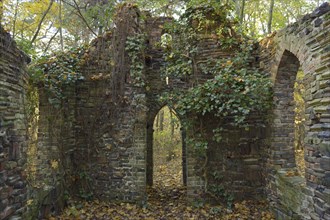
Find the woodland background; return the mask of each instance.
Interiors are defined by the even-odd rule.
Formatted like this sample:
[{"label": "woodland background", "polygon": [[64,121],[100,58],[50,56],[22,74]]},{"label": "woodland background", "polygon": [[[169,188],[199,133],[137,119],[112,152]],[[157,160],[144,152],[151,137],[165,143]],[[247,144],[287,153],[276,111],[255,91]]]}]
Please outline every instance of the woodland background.
[{"label": "woodland background", "polygon": [[[23,50],[35,59],[42,55],[49,54],[56,50],[64,50],[69,47],[74,47],[83,44],[88,44],[93,38],[104,33],[113,27],[113,19],[116,6],[123,2],[130,2],[132,1],[109,0],[1,0],[0,7],[0,18],[1,24],[12,36]],[[227,5],[229,10],[231,10],[231,16],[239,21],[241,29],[248,35],[255,38],[260,38],[273,31],[281,28],[298,19],[303,15],[310,12],[323,2],[319,0],[159,0],[155,1],[143,0],[136,0],[135,2],[141,10],[146,10],[151,12],[155,16],[171,16],[178,18],[184,11],[188,7],[203,4],[211,4],[215,6]]]}]

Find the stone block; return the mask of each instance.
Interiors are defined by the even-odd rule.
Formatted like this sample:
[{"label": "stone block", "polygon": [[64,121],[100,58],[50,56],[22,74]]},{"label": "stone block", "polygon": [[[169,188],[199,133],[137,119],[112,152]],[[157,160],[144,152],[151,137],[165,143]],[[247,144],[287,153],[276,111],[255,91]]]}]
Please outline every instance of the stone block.
[{"label": "stone block", "polygon": [[330,213],[325,213],[324,218],[325,219],[327,220],[330,219]]},{"label": "stone block", "polygon": [[4,184],[7,180],[8,176],[7,178],[7,171],[5,170],[3,171],[1,171],[0,174],[0,185]]},{"label": "stone block", "polygon": [[323,157],[321,158],[320,159],[320,168],[326,170],[326,171],[330,171],[330,157]]},{"label": "stone block", "polygon": [[15,161],[8,161],[6,164],[6,169],[11,169],[9,170],[16,168],[17,166],[17,162]]},{"label": "stone block", "polygon": [[8,199],[1,199],[0,202],[0,210],[4,210],[8,205],[9,203]]},{"label": "stone block", "polygon": [[320,138],[325,138],[323,139],[327,138],[330,138],[330,131],[320,131],[322,132],[318,132],[317,136]]},{"label": "stone block", "polygon": [[11,207],[7,207],[1,212],[0,213],[0,219],[5,219],[7,218],[14,213],[15,210]]},{"label": "stone block", "polygon": [[320,192],[316,191],[315,193],[315,197],[316,196],[324,200],[326,202],[324,203],[330,204],[330,189],[326,189]]},{"label": "stone block", "polygon": [[325,209],[321,207],[316,204],[314,204],[314,209],[318,216],[324,216],[325,212]]},{"label": "stone block", "polygon": [[313,11],[311,15],[309,16],[314,17],[318,17],[328,12],[329,10],[330,12],[330,6],[328,2],[324,2],[324,3],[319,6],[321,7],[319,7]]},{"label": "stone block", "polygon": [[330,188],[330,172],[329,172],[325,173],[325,174],[320,180],[320,184],[324,185],[326,187]]},{"label": "stone block", "polygon": [[[12,216],[8,219],[11,220],[23,220],[23,218],[19,216],[15,215],[13,216]],[[24,214],[23,213],[24,210],[19,211],[19,210],[16,212]]]}]

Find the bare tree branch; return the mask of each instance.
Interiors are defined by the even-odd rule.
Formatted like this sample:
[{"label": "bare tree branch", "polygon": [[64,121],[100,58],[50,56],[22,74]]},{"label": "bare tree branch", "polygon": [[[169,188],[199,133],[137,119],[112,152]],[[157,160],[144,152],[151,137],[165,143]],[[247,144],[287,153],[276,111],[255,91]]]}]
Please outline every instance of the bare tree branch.
[{"label": "bare tree branch", "polygon": [[49,48],[51,43],[59,32],[60,30],[59,28],[53,36],[52,36],[48,42],[48,43],[43,52],[45,55],[46,53],[47,52]]},{"label": "bare tree branch", "polygon": [[82,14],[80,9],[76,1],[77,0],[73,0],[73,3],[74,1],[76,7],[74,8],[76,8],[80,18],[81,18],[86,25],[89,30],[96,36],[97,36],[97,35],[90,26]]},{"label": "bare tree branch", "polygon": [[273,11],[275,0],[271,0],[270,4],[269,13],[268,21],[267,25],[267,29],[268,33],[271,33],[272,29],[273,12]]},{"label": "bare tree branch", "polygon": [[37,29],[30,43],[31,44],[33,44],[35,40],[36,40],[39,33],[41,29],[42,24],[51,8],[54,2],[54,0],[50,0],[50,2],[47,9],[44,13],[37,27]]},{"label": "bare tree branch", "polygon": [[13,29],[13,33],[12,36],[13,34],[13,39],[15,39],[16,33],[16,25],[18,10],[19,1],[17,0],[16,1],[14,13]]},{"label": "bare tree branch", "polygon": [[0,24],[1,24],[3,16],[3,12],[4,8],[3,6],[3,2],[4,1],[0,0]]},{"label": "bare tree branch", "polygon": [[240,11],[240,23],[243,24],[244,18],[245,3],[245,0],[242,0]]},{"label": "bare tree branch", "polygon": [[59,26],[60,38],[61,49],[63,52],[64,48],[63,37],[62,28],[63,24],[62,17],[62,0],[59,0],[59,18],[60,28]]}]

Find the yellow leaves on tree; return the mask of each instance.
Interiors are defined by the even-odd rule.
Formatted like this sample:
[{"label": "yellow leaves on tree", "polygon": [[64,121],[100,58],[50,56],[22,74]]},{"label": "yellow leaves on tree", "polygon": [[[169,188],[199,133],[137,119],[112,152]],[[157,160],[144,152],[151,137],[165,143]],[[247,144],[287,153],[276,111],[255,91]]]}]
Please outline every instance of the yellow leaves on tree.
[{"label": "yellow leaves on tree", "polygon": [[[37,30],[40,24],[40,31],[36,39],[36,43],[40,42],[51,32],[51,28],[58,27],[59,25],[59,21],[58,16],[59,6],[57,2],[53,0],[32,1],[21,1],[17,0],[13,1],[5,0],[3,2],[4,14],[2,22],[3,26],[14,35],[14,38],[23,40],[27,41],[31,41]],[[48,6],[51,6],[49,10],[48,11]],[[54,2],[50,5],[51,1]]]}]

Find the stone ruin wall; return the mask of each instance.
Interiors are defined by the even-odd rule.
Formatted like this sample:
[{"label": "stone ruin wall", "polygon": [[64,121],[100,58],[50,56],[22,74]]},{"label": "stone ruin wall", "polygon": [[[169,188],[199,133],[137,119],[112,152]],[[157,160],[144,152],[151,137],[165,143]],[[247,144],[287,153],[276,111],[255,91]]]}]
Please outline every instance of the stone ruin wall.
[{"label": "stone ruin wall", "polygon": [[[152,173],[147,165],[153,161],[149,157],[152,144],[150,140],[152,133],[150,127],[156,114],[165,103],[159,103],[156,96],[177,86],[184,87],[188,84],[180,79],[171,79],[169,87],[159,75],[162,62],[162,52],[152,45],[162,34],[162,27],[167,18],[161,19],[148,18],[145,24],[139,20],[139,14],[134,7],[122,10],[127,15],[126,34],[117,29],[94,40],[85,54],[83,73],[86,80],[67,91],[68,98],[61,103],[61,111],[48,104],[48,95],[40,88],[40,108],[37,176],[41,183],[47,183],[40,189],[32,189],[31,199],[40,200],[38,205],[40,217],[52,211],[59,211],[63,205],[64,189],[69,190],[81,196],[90,196],[83,193],[92,192],[95,197],[108,200],[145,202],[146,197],[145,187],[148,183],[148,174]],[[329,5],[325,4],[310,15],[265,39],[260,44],[260,54],[253,58],[256,62],[274,81],[274,121],[269,132],[264,129],[252,129],[245,131],[228,129],[227,142],[220,145],[213,143],[209,151],[211,167],[223,169],[223,173],[229,190],[245,198],[268,195],[274,207],[278,219],[294,218],[321,219],[329,219],[329,141],[329,20]],[[8,34],[1,32],[1,39],[1,72],[1,94],[4,115],[11,142],[3,147],[6,157],[0,157],[0,189],[3,197],[0,209],[0,215],[21,215],[26,199],[26,187],[21,170],[26,161],[26,135],[26,126],[19,120],[25,116],[23,112],[25,88],[27,77],[24,66],[26,59],[19,51],[12,46]],[[293,145],[293,101],[291,95],[296,74],[300,64],[305,74],[306,98],[306,140],[305,158],[307,163],[306,178],[286,177],[285,172],[295,168]],[[132,84],[129,75],[129,59],[122,46],[126,42],[126,38],[140,33],[144,30],[148,33],[148,39],[146,53],[150,57],[145,62],[146,79],[152,88],[148,91]],[[186,165],[188,194],[191,198],[197,195],[204,185],[203,179],[196,173],[199,163],[186,145],[187,161]],[[214,46],[212,41],[201,42],[204,48],[201,58],[209,53],[218,56],[230,56],[230,54],[221,54],[221,49]],[[124,92],[119,94],[124,102],[115,104],[117,92],[112,89],[115,82]],[[114,63],[114,54],[121,54],[121,63],[126,68],[121,68]],[[52,160],[60,162],[60,168],[54,169],[51,165]],[[255,119],[251,120],[251,127],[260,122]],[[18,81],[11,76],[18,73]],[[14,99],[8,99],[8,94],[13,94]],[[120,75],[113,76],[114,71]],[[271,134],[270,140],[265,139]]]},{"label": "stone ruin wall", "polygon": [[[86,165],[86,170],[92,178],[91,186],[96,197],[106,200],[129,201],[141,202],[145,200],[145,147],[146,143],[145,136],[145,126],[144,122],[146,117],[145,94],[144,89],[134,85],[130,76],[130,64],[128,55],[125,51],[126,39],[142,32],[138,13],[135,7],[129,6],[121,9],[118,13],[118,19],[117,28],[111,32],[94,41],[88,53],[84,74],[87,81],[83,84],[78,86],[77,119],[78,128],[77,133],[78,146],[82,146],[86,154],[81,156],[85,159],[90,153],[91,157],[89,159],[90,163]],[[91,138],[97,140],[94,142],[88,142]],[[92,152],[86,152],[89,148]],[[90,138],[90,135],[95,135]]]},{"label": "stone ruin wall", "polygon": [[[145,139],[144,120],[146,111],[143,104],[145,96],[141,89],[133,86],[129,78],[129,59],[122,46],[125,44],[127,37],[136,34],[139,30],[139,25],[136,21],[136,12],[134,8],[124,8],[125,13],[132,19],[127,19],[127,23],[132,24],[128,32],[109,32],[95,39],[86,51],[82,59],[83,64],[81,70],[85,80],[65,89],[65,97],[57,108],[48,101],[52,97],[43,86],[39,88],[38,152],[37,178],[32,197],[37,203],[33,212],[40,218],[52,212],[59,212],[65,204],[64,195],[69,195],[87,199],[96,198],[104,200],[129,201],[135,201],[140,202],[145,200],[145,168],[144,159]],[[113,74],[115,70],[119,75],[117,87],[121,82],[123,93],[118,93],[112,89],[113,85]],[[114,65],[113,54],[120,58],[121,66]],[[54,161],[59,163],[58,169],[51,166]],[[114,102],[117,97],[121,98],[121,102]],[[125,25],[121,30],[128,30]]]},{"label": "stone ruin wall", "polygon": [[[144,21],[139,19],[139,13],[135,7],[126,7],[120,13],[127,20],[120,20],[116,29],[94,40],[85,54],[83,72],[85,81],[76,85],[74,91],[67,91],[72,99],[64,103],[61,115],[53,114],[57,111],[47,102],[47,97],[42,90],[40,96],[39,145],[40,156],[45,159],[39,166],[44,168],[38,173],[47,181],[48,196],[43,205],[48,211],[60,204],[50,204],[46,201],[58,201],[53,196],[61,197],[63,192],[60,182],[65,182],[67,189],[71,186],[81,189],[74,192],[81,196],[92,196],[106,200],[133,201],[144,202],[146,198],[146,184],[151,185],[152,170],[150,170],[152,146],[150,128],[157,113],[166,103],[159,103],[158,95],[176,88],[188,88],[191,84],[190,79],[170,79],[170,84],[166,85],[165,81],[161,74],[161,68],[164,64],[162,49],[156,45],[163,33],[163,27],[170,19],[149,17]],[[210,167],[226,167],[221,174],[226,177],[224,181],[228,190],[243,198],[259,195],[263,188],[262,169],[262,155],[259,150],[262,146],[264,133],[254,130],[248,132],[234,131],[229,134],[227,143],[217,144],[213,143],[214,150],[210,149]],[[136,87],[130,78],[129,68],[130,62],[124,46],[127,38],[143,32],[147,33],[145,56],[145,81],[149,89]],[[203,190],[204,184],[202,174],[196,171],[205,161],[199,161],[190,146],[186,146],[187,158],[184,167],[187,183],[188,197],[192,199],[199,196]],[[231,53],[222,50],[215,40],[205,38],[200,44],[201,52],[196,62],[201,62],[211,56],[215,58],[224,57],[230,57]],[[115,103],[116,95],[113,86],[120,86],[123,79],[124,93],[119,94],[121,99],[120,103]],[[75,181],[70,182],[69,175],[60,177],[61,170],[70,169],[75,169]],[[62,161],[67,165],[58,170],[51,169],[50,160]],[[72,141],[64,141],[64,145],[58,142],[62,138]],[[69,125],[61,126],[61,121],[67,121]],[[64,120],[64,115],[73,116]],[[234,132],[236,138],[229,138]],[[114,75],[117,70],[121,77]],[[123,60],[115,60],[115,55]],[[50,121],[50,117],[57,119]]]},{"label": "stone ruin wall", "polygon": [[[112,42],[108,40],[113,36],[108,36],[109,38],[94,42],[97,54],[101,54],[101,57],[95,59],[94,52],[89,53],[91,57],[85,70],[86,76],[86,82],[78,86],[77,95],[79,97],[77,101],[77,123],[76,136],[77,146],[79,150],[76,155],[78,160],[88,161],[84,164],[80,164],[81,172],[87,172],[92,179],[91,185],[94,196],[107,200],[134,201],[142,201],[144,196],[143,189],[145,178],[143,174],[145,164],[140,160],[144,158],[143,150],[137,151],[141,148],[144,149],[144,124],[139,124],[144,121],[145,113],[143,102],[145,95],[126,81],[124,85],[124,92],[121,97],[123,99],[118,103],[115,102],[113,92],[110,86],[111,82],[110,78],[112,69],[110,64],[112,59],[110,55]],[[104,63],[95,68],[94,62]],[[121,72],[127,76],[128,72]]]},{"label": "stone ruin wall", "polygon": [[16,44],[0,25],[0,219],[4,219],[10,216],[20,216],[26,211],[25,206],[27,198],[27,192],[25,167],[26,163],[27,138],[26,109],[26,94],[28,77],[25,66],[29,60],[27,56],[17,49]]},{"label": "stone ruin wall", "polygon": [[[312,13],[305,16],[299,21],[264,39],[261,43],[261,65],[270,75],[274,83],[274,106],[273,115],[274,119],[271,124],[270,147],[268,163],[267,193],[275,209],[276,217],[280,219],[330,219],[330,129],[329,125],[330,121],[330,10],[329,3],[324,3]],[[304,98],[305,102],[305,144],[304,149],[305,153],[306,173],[305,179],[299,176],[287,176],[287,172],[296,169],[296,164],[294,153],[294,109],[293,90],[297,72],[300,68],[304,73],[303,83],[305,88]]]},{"label": "stone ruin wall", "polygon": [[66,193],[70,193],[75,190],[74,174],[76,166],[73,154],[76,148],[75,129],[75,88],[68,88],[65,92],[65,96],[57,107],[51,104],[49,100],[54,98],[52,94],[42,86],[37,88],[39,102],[38,107],[37,134],[36,155],[31,155],[29,159],[35,161],[35,172],[29,174],[30,179],[29,184],[30,193],[29,198],[32,201],[28,208],[28,215],[30,219],[34,219],[46,216],[53,212],[60,212],[63,208],[65,204],[63,199]]},{"label": "stone ruin wall", "polygon": [[[265,183],[263,176],[264,175],[265,153],[263,149],[266,143],[264,128],[259,126],[262,122],[257,113],[251,121],[251,128],[248,132],[243,129],[236,129],[229,127],[224,135],[224,141],[220,143],[215,143],[212,139],[212,129],[217,128],[218,122],[211,116],[202,119],[208,126],[207,130],[210,146],[207,153],[208,159],[207,169],[209,174],[217,170],[217,175],[222,177],[220,181],[208,177],[208,185],[212,184],[217,187],[225,187],[228,192],[234,195],[236,199],[240,199],[257,197],[263,194]],[[150,89],[146,92],[148,109],[147,120],[147,184],[152,186],[152,142],[153,122],[156,115],[161,108],[168,103],[161,103],[158,97],[162,94],[179,88],[184,89],[189,89],[195,81],[192,77],[170,78],[168,86],[162,73],[162,69],[165,65],[162,48],[157,47],[157,41],[159,43],[167,22],[171,22],[170,18],[150,18],[146,20],[146,24],[149,42],[146,52],[148,59],[146,63],[146,73],[148,85]],[[203,173],[198,171],[204,164],[205,160],[194,154],[193,147],[188,145],[183,141],[183,175],[184,183],[187,187],[187,197],[192,200],[200,197],[204,190],[205,184]],[[225,50],[219,45],[217,40],[210,35],[209,37],[205,36],[199,43],[198,47],[200,52],[196,57],[197,69],[209,59],[230,58],[234,52]],[[197,75],[198,81],[203,81],[210,77],[198,72],[195,76]],[[257,58],[259,54],[255,53],[255,57],[251,57],[251,65],[258,67]],[[191,131],[185,131],[188,138]]]}]

